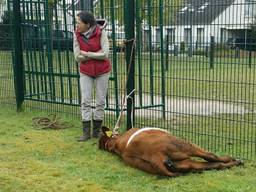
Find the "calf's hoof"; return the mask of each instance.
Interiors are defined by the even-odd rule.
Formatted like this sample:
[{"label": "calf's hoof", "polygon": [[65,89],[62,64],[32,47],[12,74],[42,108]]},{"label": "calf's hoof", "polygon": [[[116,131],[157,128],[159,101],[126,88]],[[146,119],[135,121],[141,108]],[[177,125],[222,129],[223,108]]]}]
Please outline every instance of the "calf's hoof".
[{"label": "calf's hoof", "polygon": [[244,165],[244,162],[240,159],[235,159],[236,165],[240,166]]},{"label": "calf's hoof", "polygon": [[164,164],[168,170],[173,170],[175,168],[175,164],[169,159],[167,159],[163,162]]}]

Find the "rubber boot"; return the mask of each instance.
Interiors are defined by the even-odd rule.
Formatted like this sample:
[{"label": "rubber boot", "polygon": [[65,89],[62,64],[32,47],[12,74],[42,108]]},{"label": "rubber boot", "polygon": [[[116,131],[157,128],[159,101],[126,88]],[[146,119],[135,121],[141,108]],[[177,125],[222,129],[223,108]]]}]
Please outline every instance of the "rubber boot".
[{"label": "rubber boot", "polygon": [[79,142],[84,142],[90,139],[91,135],[90,137],[91,129],[90,131],[91,127],[91,121],[84,121],[86,122],[82,122],[83,126],[83,135],[79,137],[81,138],[78,139]]},{"label": "rubber boot", "polygon": [[102,120],[93,120],[93,138],[99,138],[101,136],[101,132]]}]

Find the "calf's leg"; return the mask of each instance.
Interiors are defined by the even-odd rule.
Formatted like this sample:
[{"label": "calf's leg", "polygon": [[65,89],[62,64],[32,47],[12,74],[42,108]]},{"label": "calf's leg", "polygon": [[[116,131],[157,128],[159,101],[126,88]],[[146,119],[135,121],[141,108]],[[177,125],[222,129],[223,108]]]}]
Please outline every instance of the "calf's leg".
[{"label": "calf's leg", "polygon": [[226,162],[202,162],[189,159],[186,160],[174,162],[174,168],[171,169],[171,171],[176,172],[174,171],[181,172],[198,171],[208,170],[213,169],[220,169],[229,168],[238,165],[242,164],[240,163],[242,162],[237,160]]},{"label": "calf's leg", "polygon": [[195,154],[192,156],[197,157],[198,157],[202,158],[207,161],[210,162],[222,162],[226,163],[228,162],[235,161],[235,159],[229,156],[218,156],[215,154],[207,151],[201,150],[195,151]]},{"label": "calf's leg", "polygon": [[181,175],[178,173],[173,173],[167,169],[163,162],[163,158],[162,158],[158,156],[158,159],[156,160],[147,160],[143,159],[140,157],[132,156],[128,156],[124,155],[123,158],[124,161],[129,165],[133,167],[147,172],[152,174],[156,174],[164,176],[175,177]]},{"label": "calf's leg", "polygon": [[[168,150],[167,154],[170,159],[174,160],[179,161],[183,160],[188,159],[191,157],[198,157],[202,158],[207,161],[212,162],[227,162],[234,161],[235,159],[229,156],[218,156],[215,154],[207,151],[194,144],[189,143],[182,140],[174,140],[176,141],[171,143],[173,143],[177,142],[177,144],[172,145],[172,147],[169,147]],[[174,146],[176,147],[174,149],[173,145]]]}]

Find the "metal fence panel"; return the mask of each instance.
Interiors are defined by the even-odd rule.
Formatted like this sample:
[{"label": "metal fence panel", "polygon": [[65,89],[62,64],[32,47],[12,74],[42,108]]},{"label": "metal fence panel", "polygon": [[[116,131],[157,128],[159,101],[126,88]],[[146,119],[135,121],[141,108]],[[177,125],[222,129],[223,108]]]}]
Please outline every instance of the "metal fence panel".
[{"label": "metal fence panel", "polygon": [[6,104],[12,107],[15,107],[15,101],[14,82],[14,78],[12,65],[13,63],[13,46],[12,38],[11,34],[8,34],[8,30],[11,28],[10,17],[11,16],[7,5],[7,2],[3,1],[0,1],[0,77],[1,81],[0,88],[0,104]]},{"label": "metal fence panel", "polygon": [[[256,79],[255,62],[256,40],[255,1],[243,0],[142,0],[134,0],[135,9],[134,80],[135,96],[133,101],[134,107],[135,127],[154,126],[161,127],[180,137],[194,142],[210,150],[229,154],[248,159],[255,159],[256,155],[255,94]],[[23,0],[21,4],[21,14],[23,18],[23,52],[25,72],[25,105],[28,107],[79,114],[79,98],[78,67],[73,58],[72,50],[69,46],[70,39],[67,35],[73,32],[74,28],[75,15],[90,4],[96,17],[107,19],[108,23],[107,31],[109,35],[111,51],[110,57],[113,65],[107,101],[106,123],[113,127],[120,111],[123,98],[126,94],[126,87],[130,53],[124,43],[131,40],[127,38],[127,31],[131,30],[125,19],[131,19],[127,7],[128,1],[113,0],[77,1],[60,0],[53,6],[49,6],[48,1],[33,0],[29,1]],[[14,100],[13,95],[13,82],[11,69],[12,55],[11,49],[7,50],[0,49],[1,78],[8,83],[1,85],[1,103],[7,103]],[[54,32],[63,34],[62,38],[54,38]],[[8,3],[2,10],[8,10]],[[121,126],[125,127],[125,120]],[[1,22],[0,26],[6,25]]]},{"label": "metal fence panel", "polygon": [[136,60],[137,72],[137,88],[135,100],[136,106],[151,104],[163,104],[163,107],[136,110],[136,123],[138,127],[148,125],[166,128],[176,135],[194,142],[213,151],[220,151],[247,158],[255,158],[256,146],[255,105],[255,82],[256,78],[255,61],[255,1],[213,0],[186,0],[182,1],[164,0],[148,1],[137,1],[136,14],[137,40]]}]

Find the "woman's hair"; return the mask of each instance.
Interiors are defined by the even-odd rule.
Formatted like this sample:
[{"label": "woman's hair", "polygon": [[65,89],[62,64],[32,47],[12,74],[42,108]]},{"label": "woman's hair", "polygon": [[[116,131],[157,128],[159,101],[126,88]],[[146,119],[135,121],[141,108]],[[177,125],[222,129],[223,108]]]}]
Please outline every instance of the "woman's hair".
[{"label": "woman's hair", "polygon": [[87,11],[81,11],[81,12],[77,14],[77,15],[83,23],[88,24],[89,22],[90,26],[92,26],[96,25],[96,21],[93,14],[91,12]]}]

